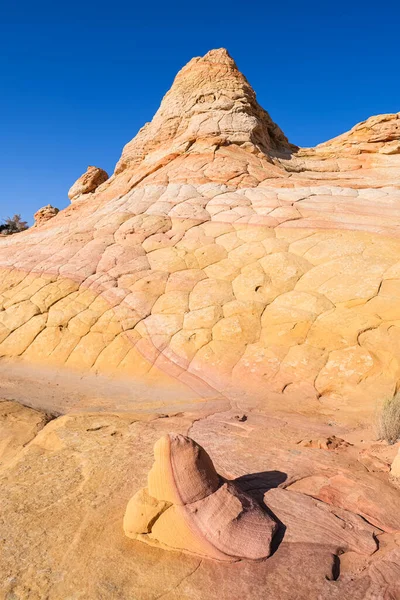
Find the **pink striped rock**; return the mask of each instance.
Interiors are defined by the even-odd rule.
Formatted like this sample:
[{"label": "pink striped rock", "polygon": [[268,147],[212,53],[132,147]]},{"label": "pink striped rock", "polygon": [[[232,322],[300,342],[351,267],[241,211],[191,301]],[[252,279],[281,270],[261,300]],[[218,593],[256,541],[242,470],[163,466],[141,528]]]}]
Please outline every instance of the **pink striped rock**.
[{"label": "pink striped rock", "polygon": [[180,435],[169,434],[163,437],[156,443],[154,448],[155,462],[148,476],[148,489],[138,491],[129,502],[124,516],[124,531],[127,536],[164,548],[183,551],[222,561],[233,561],[243,558],[256,560],[268,557],[271,551],[271,542],[278,525],[259,505],[255,500],[237,487],[234,483],[226,481],[217,474],[210,458],[203,448],[190,438]]}]

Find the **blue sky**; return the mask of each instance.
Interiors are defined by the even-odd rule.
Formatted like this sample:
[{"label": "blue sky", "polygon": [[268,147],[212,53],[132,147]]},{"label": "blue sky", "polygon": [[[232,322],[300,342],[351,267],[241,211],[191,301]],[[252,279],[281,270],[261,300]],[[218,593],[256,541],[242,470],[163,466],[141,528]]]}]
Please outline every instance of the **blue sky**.
[{"label": "blue sky", "polygon": [[154,113],[177,72],[191,57],[202,55],[212,48],[226,47],[257,92],[258,101],[267,110],[293,143],[304,146],[314,145],[341,133],[372,114],[400,111],[400,92],[398,35],[400,15],[398,3],[390,0],[379,5],[371,0],[340,0],[336,2],[250,1],[213,2],[206,0],[195,2],[111,2],[71,1],[62,3],[22,0],[2,7],[0,22],[0,172],[1,178],[0,219],[19,211],[31,223],[34,211],[48,203],[63,209],[68,203],[67,190],[89,164],[104,168],[111,174],[125,144]]}]

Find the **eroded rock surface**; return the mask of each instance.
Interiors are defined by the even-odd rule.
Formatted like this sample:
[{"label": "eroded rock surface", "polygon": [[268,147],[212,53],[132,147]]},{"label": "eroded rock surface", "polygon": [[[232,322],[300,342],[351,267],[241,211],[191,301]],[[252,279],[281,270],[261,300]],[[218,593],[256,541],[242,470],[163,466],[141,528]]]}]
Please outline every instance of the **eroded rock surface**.
[{"label": "eroded rock surface", "polygon": [[257,103],[255,93],[247,81],[225,49],[209,51],[204,57],[193,58],[177,75],[171,89],[166,95],[152,121],[144,126],[133,140],[125,146],[121,158],[116,167],[116,174],[127,168],[140,164],[144,167],[161,164],[175,155],[182,155],[190,150],[190,154],[207,151],[223,146],[236,145],[264,158],[270,152],[288,152],[293,148],[282,131],[272,120],[267,112]]},{"label": "eroded rock surface", "polygon": [[52,205],[48,204],[37,211],[34,215],[35,226],[38,226],[46,222],[54,217],[59,213],[59,209],[52,206]]},{"label": "eroded rock surface", "polygon": [[301,405],[318,401],[325,411],[334,411],[339,405],[352,418],[369,414],[377,401],[394,393],[400,377],[399,354],[400,244],[398,219],[400,198],[400,154],[386,150],[398,141],[398,115],[383,115],[368,120],[342,136],[314,149],[296,149],[258,104],[253,91],[226,51],[218,50],[193,60],[179,73],[154,118],[124,150],[113,177],[92,166],[73,186],[70,197],[82,200],[59,213],[54,223],[2,240],[0,255],[0,356],[21,357],[27,360],[142,379],[158,378],[160,386],[199,380],[230,396],[264,397],[273,393],[302,398]]},{"label": "eroded rock surface", "polygon": [[231,482],[225,481],[217,474],[210,458],[203,448],[187,437],[169,434],[156,443],[154,450],[155,461],[148,477],[148,487],[136,493],[128,504],[124,518],[124,531],[127,536],[155,545],[175,550],[182,550],[208,558],[224,561],[232,561],[244,558],[256,560],[270,556],[272,539],[278,525],[252,498]]},{"label": "eroded rock surface", "polygon": [[[56,600],[60,598],[174,600],[243,598],[281,600],[399,598],[400,498],[393,453],[382,446],[374,449],[363,439],[379,401],[394,395],[400,384],[400,167],[398,114],[374,116],[341,136],[311,149],[294,147],[257,102],[253,90],[225,50],[215,50],[191,61],[179,74],[154,117],[125,148],[112,176],[91,167],[71,189],[71,205],[46,224],[15,236],[2,237],[0,247],[0,389],[34,406],[62,411],[100,411],[92,414],[69,414],[42,427],[42,417],[29,413],[28,425],[5,412],[7,460],[0,471],[0,595],[7,599]],[[212,455],[216,471],[207,470],[207,496],[189,495],[182,504],[156,487],[143,492],[156,440],[169,435],[192,437]],[[233,502],[240,512],[247,496],[269,514],[266,539],[255,540],[273,553],[261,561],[209,559],[209,550],[237,560],[254,547],[247,538],[232,550],[242,531],[240,522],[222,528],[224,545],[216,538],[214,510]],[[121,524],[131,496],[136,497],[130,517],[142,536],[182,550],[172,552],[125,537]],[[203,506],[185,522],[181,515],[199,502]],[[180,528],[197,521],[196,531]],[[279,527],[269,546],[274,521]]]},{"label": "eroded rock surface", "polygon": [[87,171],[79,177],[77,181],[73,185],[68,192],[68,196],[72,202],[76,201],[81,196],[93,192],[103,183],[109,178],[108,174],[104,170],[94,166],[88,166]]},{"label": "eroded rock surface", "polygon": [[400,480],[400,447],[399,450],[391,465],[391,472],[392,476],[399,480]]},{"label": "eroded rock surface", "polygon": [[50,416],[44,413],[21,405],[12,401],[0,400],[0,468],[7,464],[21,449],[31,441],[46,424],[50,420]]},{"label": "eroded rock surface", "polygon": [[[279,419],[253,412],[239,428],[233,412],[206,417],[193,423],[194,415],[158,416],[126,412],[122,414],[98,413],[69,415],[50,421],[0,472],[0,536],[2,543],[0,566],[0,596],[34,600],[53,600],[79,595],[90,600],[106,597],[110,600],[118,600],[122,597],[155,600],[161,596],[171,600],[191,600],[196,597],[226,600],[251,594],[254,600],[264,600],[266,589],[271,600],[289,599],[294,600],[349,598],[353,600],[395,598],[398,588],[400,533],[386,533],[358,515],[359,507],[354,503],[354,512],[315,499],[291,489],[290,481],[313,469],[316,474],[346,470],[359,473],[360,485],[367,472],[343,449],[343,456],[321,449],[297,448],[287,436],[287,428],[277,426]],[[205,440],[223,478],[232,480],[231,485],[264,504],[279,526],[273,542],[273,553],[266,561],[240,560],[232,563],[164,549],[127,538],[121,525],[128,502],[144,486],[153,462],[153,445],[164,436],[187,436],[189,431],[196,438]],[[146,522],[155,506],[158,514],[160,501],[149,503],[146,497]],[[375,476],[375,487],[384,495],[387,483]],[[192,489],[197,498],[199,487],[196,482]],[[298,423],[297,436],[305,424]],[[197,465],[205,464],[201,455]],[[211,480],[210,492],[217,481]]]}]

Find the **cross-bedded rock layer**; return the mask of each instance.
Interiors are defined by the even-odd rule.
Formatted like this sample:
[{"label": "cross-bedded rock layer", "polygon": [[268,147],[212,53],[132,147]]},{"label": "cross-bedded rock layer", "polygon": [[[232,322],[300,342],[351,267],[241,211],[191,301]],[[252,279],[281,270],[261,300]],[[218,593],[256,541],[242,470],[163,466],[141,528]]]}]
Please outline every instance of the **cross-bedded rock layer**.
[{"label": "cross-bedded rock layer", "polygon": [[[58,600],[79,595],[89,600],[131,598],[143,600],[191,600],[196,597],[223,600],[250,596],[255,600],[270,600],[348,599],[357,600],[398,598],[400,565],[400,495],[381,472],[371,473],[357,460],[358,450],[351,446],[333,450],[296,446],[295,442],[310,426],[309,419],[290,420],[291,440],[286,417],[252,411],[245,422],[236,420],[234,411],[210,415],[206,419],[182,414],[165,416],[124,412],[115,414],[97,412],[65,415],[45,425],[45,416],[7,401],[0,422],[0,439],[10,440],[7,463],[0,465],[0,538],[3,542],[0,563],[0,595],[5,598]],[[222,514],[197,514],[203,533],[209,531],[220,543],[230,538],[223,526],[224,507],[215,496],[216,473],[197,444],[187,439],[188,432],[209,451],[218,470],[234,489],[267,507],[280,527],[273,538],[273,553],[267,560],[220,561],[203,552],[207,547],[197,528],[184,538],[181,527],[166,527],[171,506],[184,510],[183,501],[196,508],[205,489],[216,499]],[[132,515],[136,525],[142,512],[141,530],[150,514],[156,515],[164,501],[164,522],[150,523],[154,533],[176,546],[174,552],[126,538],[121,525],[124,514],[128,531]],[[183,455],[174,448],[174,483],[178,480],[179,494],[167,476],[166,439],[182,442]],[[261,542],[245,536],[235,554],[241,556]],[[138,493],[150,471],[149,492],[166,500],[150,502],[148,496]],[[178,551],[184,543],[197,541],[196,553]],[[133,494],[147,502],[136,504],[136,515],[129,511]],[[159,468],[152,468],[152,449],[155,443]],[[197,447],[197,471],[193,468],[192,453]],[[230,531],[243,528],[239,518]],[[319,426],[315,430],[322,435],[330,428]],[[263,533],[255,520],[255,535]]]},{"label": "cross-bedded rock layer", "polygon": [[256,501],[233,483],[222,479],[217,473],[210,458],[203,448],[186,436],[170,434],[162,437],[154,446],[155,462],[148,476],[148,487],[138,491],[129,502],[124,517],[124,531],[127,536],[153,545],[175,550],[181,550],[212,559],[230,562],[244,558],[254,560],[266,558],[270,555],[272,538],[278,528],[277,524]]},{"label": "cross-bedded rock layer", "polygon": [[399,236],[400,192],[399,115],[385,115],[367,120],[348,133],[313,149],[296,149],[255,100],[255,94],[226,51],[218,50],[191,61],[179,74],[155,116],[125,148],[113,176],[79,189],[79,201],[59,213],[56,219],[31,230],[0,241],[0,355],[138,378],[152,376],[162,385],[177,381],[190,384],[199,378],[227,394],[266,397],[269,392],[292,392],[300,398],[318,399],[323,407],[339,406],[344,400],[355,407],[394,393],[400,378],[400,240]]}]

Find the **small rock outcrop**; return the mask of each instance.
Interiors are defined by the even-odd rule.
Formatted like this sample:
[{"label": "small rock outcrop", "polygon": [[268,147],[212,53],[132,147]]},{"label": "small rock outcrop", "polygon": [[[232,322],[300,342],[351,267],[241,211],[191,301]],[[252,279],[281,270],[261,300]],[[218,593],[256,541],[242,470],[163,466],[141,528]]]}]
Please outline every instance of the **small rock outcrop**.
[{"label": "small rock outcrop", "polygon": [[359,154],[365,152],[377,152],[388,155],[393,154],[400,153],[400,113],[392,113],[373,116],[362,122],[357,124],[349,131],[316,147],[320,150],[340,149],[342,153]]},{"label": "small rock outcrop", "polygon": [[10,461],[18,452],[28,444],[49,421],[51,417],[45,413],[22,405],[16,402],[0,399],[0,468]]},{"label": "small rock outcrop", "polygon": [[124,531],[127,536],[157,546],[173,550],[179,550],[222,561],[235,561],[243,558],[256,560],[268,557],[273,536],[277,529],[277,524],[258,504],[255,500],[241,490],[232,482],[227,481],[218,475],[210,458],[203,448],[190,438],[182,435],[167,434],[155,444],[154,451],[155,461],[148,475],[148,487],[137,492],[128,503],[124,518]]},{"label": "small rock outcrop", "polygon": [[398,451],[398,452],[392,463],[390,472],[391,472],[392,477],[394,477],[400,479],[400,447]]},{"label": "small rock outcrop", "polygon": [[52,206],[52,205],[48,204],[37,211],[34,215],[35,226],[38,226],[46,222],[54,217],[59,213],[59,209]]},{"label": "small rock outcrop", "polygon": [[68,193],[69,200],[70,199],[72,203],[82,195],[93,192],[103,183],[109,178],[107,172],[95,166],[88,166],[87,171],[79,177],[70,189]]}]

